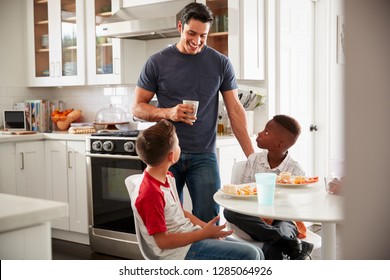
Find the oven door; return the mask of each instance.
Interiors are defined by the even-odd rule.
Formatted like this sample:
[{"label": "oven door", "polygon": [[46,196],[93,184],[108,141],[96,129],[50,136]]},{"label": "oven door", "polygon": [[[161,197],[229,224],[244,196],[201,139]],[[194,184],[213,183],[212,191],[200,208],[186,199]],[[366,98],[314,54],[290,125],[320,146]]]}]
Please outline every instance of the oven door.
[{"label": "oven door", "polygon": [[135,234],[134,219],[129,196],[125,183],[125,180],[128,176],[142,173],[146,166],[138,157],[124,156],[100,155],[88,155],[90,161],[89,165],[90,171],[90,197],[91,201],[90,206],[90,223],[93,228],[119,232]]}]

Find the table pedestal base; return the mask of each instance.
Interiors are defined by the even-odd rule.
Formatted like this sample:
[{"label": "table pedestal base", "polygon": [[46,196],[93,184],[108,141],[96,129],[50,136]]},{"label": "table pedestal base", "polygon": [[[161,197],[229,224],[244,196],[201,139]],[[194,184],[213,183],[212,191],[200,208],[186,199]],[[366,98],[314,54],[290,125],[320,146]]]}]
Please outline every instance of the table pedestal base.
[{"label": "table pedestal base", "polygon": [[327,223],[323,222],[322,225],[321,231],[322,235],[322,244],[321,251],[322,259],[325,260],[332,260],[336,259],[336,224],[334,223]]}]

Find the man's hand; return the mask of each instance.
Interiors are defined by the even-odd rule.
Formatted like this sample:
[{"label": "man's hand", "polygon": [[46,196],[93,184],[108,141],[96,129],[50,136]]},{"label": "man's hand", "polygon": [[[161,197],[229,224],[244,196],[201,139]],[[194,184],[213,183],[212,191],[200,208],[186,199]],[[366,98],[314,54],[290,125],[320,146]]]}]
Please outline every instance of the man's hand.
[{"label": "man's hand", "polygon": [[168,118],[173,121],[176,122],[182,122],[186,123],[193,126],[193,122],[197,119],[195,116],[192,116],[194,109],[192,105],[188,104],[179,104],[169,110],[168,114]]}]

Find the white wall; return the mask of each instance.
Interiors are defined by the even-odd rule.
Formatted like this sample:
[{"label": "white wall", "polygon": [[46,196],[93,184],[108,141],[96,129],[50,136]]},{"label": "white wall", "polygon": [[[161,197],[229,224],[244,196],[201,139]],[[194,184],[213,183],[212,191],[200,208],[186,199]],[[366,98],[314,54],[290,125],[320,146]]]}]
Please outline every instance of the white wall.
[{"label": "white wall", "polygon": [[345,185],[347,202],[343,244],[344,250],[344,258],[349,259],[390,259],[390,202],[390,183],[388,174],[390,127],[389,123],[390,117],[390,80],[389,76],[390,70],[389,52],[390,48],[390,35],[389,31],[390,21],[390,1],[386,0],[346,0],[346,100],[345,104],[346,116],[346,142],[347,180]]},{"label": "white wall", "polygon": [[0,71],[0,84],[1,88],[10,87],[17,87],[24,85],[25,77],[21,67],[24,63],[25,59],[24,50],[25,41],[24,40],[24,26],[23,21],[17,20],[24,17],[23,9],[24,9],[23,1],[19,0],[15,1],[9,0],[2,0],[0,12],[1,25],[2,27],[0,31],[2,40],[1,46],[0,57],[1,64]]},{"label": "white wall", "polygon": [[[0,112],[6,109],[11,109],[14,98],[18,98],[24,95],[28,95],[24,88],[25,80],[25,75],[23,66],[25,61],[24,50],[24,26],[23,21],[17,20],[24,17],[23,10],[23,2],[25,1],[19,0],[15,1],[11,0],[1,1],[0,18],[0,26],[3,26],[0,30],[0,37],[2,41],[0,49],[0,59],[1,63],[0,70]],[[4,115],[0,114],[0,124],[2,124],[3,116]]]}]

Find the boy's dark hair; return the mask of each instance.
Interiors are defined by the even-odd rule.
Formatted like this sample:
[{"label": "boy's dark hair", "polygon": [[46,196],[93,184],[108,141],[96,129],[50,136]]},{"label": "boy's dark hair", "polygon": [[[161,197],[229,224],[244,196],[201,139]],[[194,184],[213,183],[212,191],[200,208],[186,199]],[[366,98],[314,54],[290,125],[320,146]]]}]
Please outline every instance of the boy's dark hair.
[{"label": "boy's dark hair", "polygon": [[154,125],[140,132],[136,142],[136,150],[138,154],[142,161],[151,166],[157,165],[161,163],[172,149],[173,147],[175,138],[174,137],[176,130],[174,126],[170,122],[166,120],[162,120]]},{"label": "boy's dark hair", "polygon": [[183,8],[180,12],[181,16],[180,15],[180,20],[183,26],[189,22],[192,19],[198,20],[204,23],[210,22],[210,25],[212,25],[214,19],[213,14],[209,8],[206,5],[199,3],[192,2],[194,3],[190,3]]},{"label": "boy's dark hair", "polygon": [[289,116],[285,115],[275,115],[273,118],[274,121],[285,128],[287,130],[296,138],[300,135],[301,131],[301,127],[297,120]]}]

